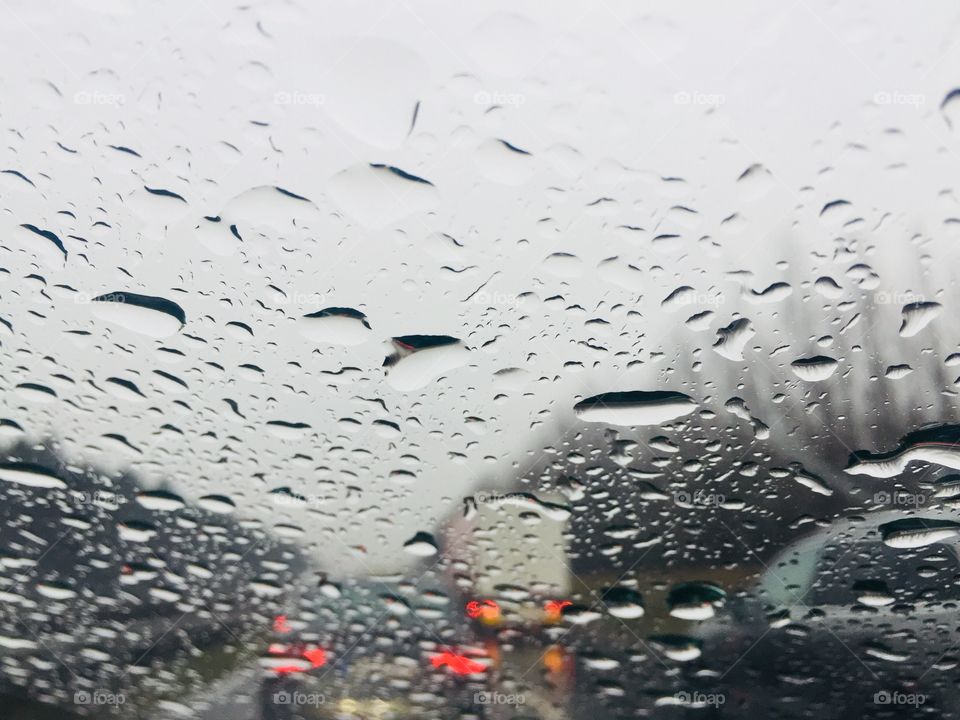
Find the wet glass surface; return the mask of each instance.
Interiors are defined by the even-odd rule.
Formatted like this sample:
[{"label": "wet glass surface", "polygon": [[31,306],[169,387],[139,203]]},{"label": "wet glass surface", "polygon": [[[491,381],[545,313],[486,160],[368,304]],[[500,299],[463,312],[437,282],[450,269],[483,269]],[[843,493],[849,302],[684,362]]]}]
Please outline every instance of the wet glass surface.
[{"label": "wet glass surface", "polygon": [[242,720],[441,718],[873,718],[960,717],[960,324],[954,315],[960,217],[956,183],[960,97],[958,8],[940,1],[910,13],[896,3],[601,3],[280,2],[15,1],[0,6],[4,148],[0,180],[0,693],[5,717]]}]

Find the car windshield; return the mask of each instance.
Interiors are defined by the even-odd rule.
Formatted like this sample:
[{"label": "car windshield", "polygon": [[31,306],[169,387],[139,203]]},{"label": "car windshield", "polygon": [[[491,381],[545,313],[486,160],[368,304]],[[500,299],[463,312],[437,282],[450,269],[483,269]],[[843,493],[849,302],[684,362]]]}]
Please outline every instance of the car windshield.
[{"label": "car windshield", "polygon": [[0,184],[0,715],[16,720],[125,717],[164,720],[738,718],[959,717],[957,603],[960,598],[960,327],[951,312],[960,258],[958,8],[940,1],[913,13],[892,2],[502,2],[245,0],[6,0],[0,5],[4,147]]}]

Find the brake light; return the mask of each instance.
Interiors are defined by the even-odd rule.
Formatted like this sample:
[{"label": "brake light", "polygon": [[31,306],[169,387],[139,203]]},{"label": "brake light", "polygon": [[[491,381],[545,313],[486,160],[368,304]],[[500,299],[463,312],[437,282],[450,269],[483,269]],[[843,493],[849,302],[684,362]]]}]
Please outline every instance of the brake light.
[{"label": "brake light", "polygon": [[483,672],[486,670],[486,665],[470,658],[465,656],[450,652],[444,652],[431,657],[431,663],[434,668],[448,667],[454,673],[460,675],[465,675]]},{"label": "brake light", "polygon": [[466,614],[473,619],[480,619],[486,621],[495,621],[499,619],[501,615],[501,610],[499,605],[495,601],[489,600],[484,600],[480,601],[474,600],[467,603],[466,608]]}]

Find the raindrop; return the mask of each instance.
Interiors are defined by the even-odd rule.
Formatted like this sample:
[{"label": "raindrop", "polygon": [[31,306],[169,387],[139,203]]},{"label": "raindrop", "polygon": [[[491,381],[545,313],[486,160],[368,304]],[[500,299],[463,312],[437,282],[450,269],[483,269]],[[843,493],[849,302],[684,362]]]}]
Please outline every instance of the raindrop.
[{"label": "raindrop", "polygon": [[435,540],[431,534],[424,532],[418,532],[411,539],[404,543],[404,550],[408,553],[417,557],[429,557],[434,555],[439,551]]},{"label": "raindrop", "polygon": [[178,332],[187,321],[183,310],[177,303],[163,298],[124,292],[113,292],[94,297],[94,314],[103,319],[135,332],[154,338],[164,338]]},{"label": "raindrop", "polygon": [[694,400],[688,396],[678,392],[666,391],[627,391],[625,392],[609,392],[584,399],[574,406],[574,411],[581,420],[623,426],[658,425],[686,415],[694,411],[697,406]]}]

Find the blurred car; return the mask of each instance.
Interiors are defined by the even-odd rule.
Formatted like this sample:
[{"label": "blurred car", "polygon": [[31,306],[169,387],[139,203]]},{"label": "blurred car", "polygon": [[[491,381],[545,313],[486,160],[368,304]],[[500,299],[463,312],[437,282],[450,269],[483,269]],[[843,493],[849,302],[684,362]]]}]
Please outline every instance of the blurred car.
[{"label": "blurred car", "polygon": [[[722,696],[724,702],[695,710],[695,716],[752,717],[949,717],[960,711],[951,672],[957,667],[957,610],[960,605],[960,558],[956,544],[937,540],[941,519],[905,519],[904,513],[885,511],[839,520],[785,549],[767,567],[753,591],[731,599],[722,618],[702,625],[696,636],[702,647],[702,662],[693,665],[689,674],[702,695]],[[913,540],[903,541],[898,533],[911,533]]]}]

